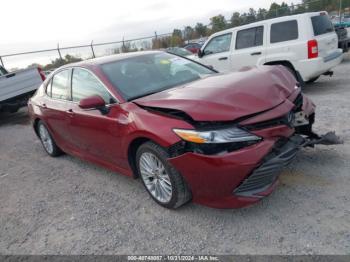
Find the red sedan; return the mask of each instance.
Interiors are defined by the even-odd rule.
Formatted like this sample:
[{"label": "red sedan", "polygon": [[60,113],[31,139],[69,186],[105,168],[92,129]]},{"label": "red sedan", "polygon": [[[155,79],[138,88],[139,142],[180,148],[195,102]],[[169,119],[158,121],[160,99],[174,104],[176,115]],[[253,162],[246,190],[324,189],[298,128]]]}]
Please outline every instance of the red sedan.
[{"label": "red sedan", "polygon": [[147,191],[158,204],[168,208],[176,208],[191,200],[197,203],[219,208],[237,208],[255,203],[272,192],[276,184],[280,170],[291,162],[300,147],[306,143],[305,137],[314,135],[311,129],[314,119],[314,105],[302,94],[292,74],[282,66],[268,66],[225,74],[221,74],[196,62],[164,52],[138,52],[93,59],[62,67],[52,73],[29,102],[29,109],[34,129],[48,154],[55,157],[64,152],[93,162],[122,174],[136,178],[140,177]]}]

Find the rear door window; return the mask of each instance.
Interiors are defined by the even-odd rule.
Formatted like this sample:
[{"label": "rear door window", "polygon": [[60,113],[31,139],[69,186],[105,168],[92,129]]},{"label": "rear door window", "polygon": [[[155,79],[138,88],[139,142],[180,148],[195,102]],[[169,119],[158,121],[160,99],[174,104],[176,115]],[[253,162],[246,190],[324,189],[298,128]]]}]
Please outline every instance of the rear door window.
[{"label": "rear door window", "polygon": [[313,25],[314,35],[316,36],[328,33],[334,31],[334,27],[331,21],[327,15],[318,15],[320,16],[315,16],[311,17],[312,25]]},{"label": "rear door window", "polygon": [[52,82],[51,91],[51,97],[57,99],[67,100],[71,100],[70,84],[71,76],[71,70],[69,69],[70,70],[65,70],[58,73],[54,75]]},{"label": "rear door window", "polygon": [[263,45],[264,26],[260,26],[258,27],[257,27],[241,30],[237,32],[236,49],[241,49],[254,47]]},{"label": "rear door window", "polygon": [[296,20],[290,20],[292,21],[288,21],[277,23],[272,24],[271,27],[270,43],[275,43],[293,40],[298,39],[298,24]]}]

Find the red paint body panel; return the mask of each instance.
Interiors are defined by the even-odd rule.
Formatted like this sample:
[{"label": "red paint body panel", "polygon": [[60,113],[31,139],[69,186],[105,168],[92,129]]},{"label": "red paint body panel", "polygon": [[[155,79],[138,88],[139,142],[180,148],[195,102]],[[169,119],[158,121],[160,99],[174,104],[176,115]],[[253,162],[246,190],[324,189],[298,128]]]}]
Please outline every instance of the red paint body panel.
[{"label": "red paint body panel", "polygon": [[[236,72],[228,74],[221,74],[193,82],[182,87],[178,87],[135,100],[135,102],[140,105],[152,107],[177,109],[181,111],[185,112],[197,121],[231,121],[246,116],[266,111],[277,106],[282,103],[295,91],[296,83],[295,79],[288,70],[281,66],[272,67],[268,66],[247,70],[243,72]],[[207,110],[211,108],[216,110]]]},{"label": "red paint body panel", "polygon": [[[63,151],[95,163],[125,175],[132,176],[133,172],[128,159],[128,154],[131,144],[137,139],[147,139],[167,148],[182,140],[171,130],[174,128],[191,129],[195,128],[191,124],[183,120],[145,110],[138,105],[154,107],[175,109],[183,111],[197,121],[229,121],[253,115],[240,123],[242,125],[262,122],[285,115],[293,109],[293,101],[301,91],[295,88],[295,80],[289,72],[282,67],[264,67],[257,69],[251,69],[225,75],[218,74],[192,83],[138,99],[134,102],[126,102],[103,74],[98,65],[91,62],[85,62],[78,65],[88,69],[96,75],[120,103],[109,106],[108,114],[102,114],[99,110],[83,109],[76,103],[51,99],[44,93],[45,85],[49,80],[44,83],[29,103],[29,111],[33,123],[40,119],[45,123],[57,144]],[[280,137],[291,137],[295,130],[284,125],[280,125],[251,132],[263,138],[261,142],[232,152],[216,155],[206,155],[189,152],[169,159],[170,163],[180,172],[187,182],[192,192],[194,202],[218,208],[229,208],[246,206],[259,201],[261,197],[270,194],[277,183],[255,197],[241,197],[233,195],[233,190],[258,167]],[[310,100],[304,97],[303,109],[309,114],[313,113],[315,107]]]},{"label": "red paint body panel", "polygon": [[246,177],[256,168],[264,156],[269,153],[276,140],[266,140],[256,145],[234,152],[219,156],[206,156],[193,153],[187,153],[178,157],[169,160],[175,167],[184,176],[186,181],[191,185],[191,189],[194,197],[192,201],[199,203],[209,205],[212,207],[225,207],[220,203],[225,200],[227,208],[234,208],[241,207],[240,201],[233,195],[233,191],[242,181]]}]

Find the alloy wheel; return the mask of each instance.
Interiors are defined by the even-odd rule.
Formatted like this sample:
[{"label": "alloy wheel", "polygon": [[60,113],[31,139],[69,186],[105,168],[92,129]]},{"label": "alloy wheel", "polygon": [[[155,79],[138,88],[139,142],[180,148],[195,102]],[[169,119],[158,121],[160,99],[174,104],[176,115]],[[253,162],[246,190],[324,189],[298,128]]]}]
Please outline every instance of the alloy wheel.
[{"label": "alloy wheel", "polygon": [[50,154],[52,154],[54,150],[53,146],[53,142],[51,137],[46,127],[42,124],[39,127],[39,135],[43,145],[46,151]]},{"label": "alloy wheel", "polygon": [[169,174],[167,172],[162,162],[155,154],[148,152],[144,152],[141,156],[139,161],[139,165],[141,176],[147,189],[155,199],[162,203],[167,203],[171,200],[173,191],[172,185]]}]

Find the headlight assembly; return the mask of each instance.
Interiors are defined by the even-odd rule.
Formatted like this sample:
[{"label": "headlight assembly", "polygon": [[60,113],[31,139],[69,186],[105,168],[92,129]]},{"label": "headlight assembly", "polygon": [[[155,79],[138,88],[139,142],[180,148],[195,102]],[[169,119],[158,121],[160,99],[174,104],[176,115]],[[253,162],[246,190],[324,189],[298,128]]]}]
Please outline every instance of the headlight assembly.
[{"label": "headlight assembly", "polygon": [[216,144],[229,143],[240,142],[257,141],[261,140],[261,138],[246,131],[236,127],[231,128],[221,129],[216,130],[204,131],[189,130],[181,129],[173,129],[174,132],[181,138],[186,141],[194,143],[203,144]]}]

